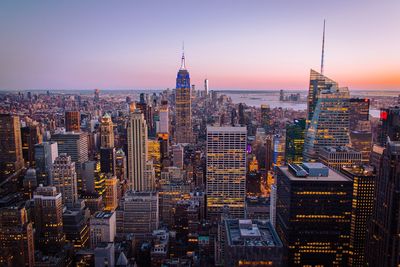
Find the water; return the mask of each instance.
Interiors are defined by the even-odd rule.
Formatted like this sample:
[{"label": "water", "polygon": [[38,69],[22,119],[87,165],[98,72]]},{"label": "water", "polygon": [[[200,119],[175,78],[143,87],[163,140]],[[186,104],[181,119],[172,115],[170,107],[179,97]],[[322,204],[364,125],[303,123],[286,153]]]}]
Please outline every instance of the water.
[{"label": "water", "polygon": [[[275,108],[292,109],[296,111],[302,111],[307,109],[307,101],[306,103],[307,95],[307,91],[285,91],[285,95],[288,95],[292,93],[300,93],[301,101],[296,102],[284,101],[279,101],[280,94],[279,91],[264,91],[260,92],[248,91],[221,91],[218,93],[224,94],[231,98],[234,104],[244,103],[248,106],[259,107],[263,104],[268,104],[271,108]],[[364,97],[366,96],[370,97],[372,96],[377,96],[371,92],[364,92],[358,91],[354,96],[360,97]],[[370,116],[375,117],[379,119],[380,111],[375,109],[370,109]]]}]

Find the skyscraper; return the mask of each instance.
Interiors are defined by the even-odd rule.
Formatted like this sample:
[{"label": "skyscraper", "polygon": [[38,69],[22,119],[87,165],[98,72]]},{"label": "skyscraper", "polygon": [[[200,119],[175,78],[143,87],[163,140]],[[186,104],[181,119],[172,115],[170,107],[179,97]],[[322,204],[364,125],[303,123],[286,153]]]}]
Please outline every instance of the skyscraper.
[{"label": "skyscraper", "polygon": [[286,163],[294,163],[298,164],[303,162],[304,139],[305,137],[306,119],[297,119],[292,122],[286,125],[286,135],[285,158]]},{"label": "skyscraper", "polygon": [[83,185],[81,175],[81,167],[84,162],[88,161],[88,135],[82,132],[76,133],[78,132],[68,132],[66,133],[60,133],[52,135],[51,140],[57,142],[58,146],[58,151],[61,155],[61,153],[65,153],[69,156],[71,156],[71,160],[76,163],[75,164],[77,174],[78,184],[78,190],[82,191]]},{"label": "skyscraper", "polygon": [[140,111],[136,109],[131,113],[129,118],[127,131],[128,141],[128,181],[130,189],[136,191],[142,191],[151,190],[154,186],[153,181],[151,181],[150,177],[146,177],[146,166],[148,163],[148,155],[147,140],[148,136],[147,129],[147,125],[143,115]]},{"label": "skyscraper", "polygon": [[113,175],[115,174],[116,156],[116,151],[114,147],[110,148],[100,148],[100,160],[101,172],[105,173],[109,173]]},{"label": "skyscraper", "polygon": [[74,132],[72,131],[79,132],[80,130],[80,112],[78,111],[66,111],[65,114],[65,128],[67,132]]},{"label": "skyscraper", "polygon": [[281,238],[284,245],[287,262],[284,266],[345,266],[347,259],[350,229],[352,194],[352,181],[346,177],[332,170],[320,163],[303,163],[302,165],[294,164],[278,167],[277,178],[276,229]]},{"label": "skyscraper", "polygon": [[189,73],[186,69],[184,52],[182,55],[181,67],[177,75],[176,82],[175,101],[176,105],[175,110],[175,139],[176,143],[192,143],[192,122],[191,99],[191,93],[190,78]]},{"label": "skyscraper", "polygon": [[375,188],[375,178],[376,176],[371,166],[354,165],[350,167],[345,167],[342,169],[342,173],[353,181],[353,195],[351,217],[349,256],[348,266],[364,266],[366,240],[367,222],[369,221],[373,208]]},{"label": "skyscraper", "polygon": [[36,144],[34,148],[35,150],[35,160],[36,168],[38,175],[38,179],[39,183],[41,183],[45,185],[48,185],[49,180],[47,179],[50,177],[53,166],[54,160],[55,162],[56,157],[58,157],[58,145],[55,141],[52,141],[48,142],[43,142],[40,144]]},{"label": "skyscraper", "polygon": [[110,115],[109,114],[105,114],[101,119],[100,127],[101,147],[102,148],[113,148],[114,146],[114,136],[113,123]]},{"label": "skyscraper", "polygon": [[266,132],[270,130],[270,123],[271,125],[270,118],[270,109],[269,105],[264,104],[262,105],[261,106],[261,125],[265,130]]},{"label": "skyscraper", "polygon": [[389,108],[382,108],[380,112],[380,116],[381,126],[379,133],[379,142],[381,146],[385,145],[387,141],[388,136],[389,137],[391,141],[400,141],[400,107],[391,107]]},{"label": "skyscraper", "polygon": [[56,187],[51,186],[47,187],[39,186],[36,190],[33,197],[34,203],[35,240],[39,244],[38,249],[39,249],[45,252],[51,252],[56,253],[64,246],[65,236],[63,232],[62,211],[63,209],[61,193],[58,193]]},{"label": "skyscraper", "polygon": [[157,131],[158,133],[169,134],[169,111],[168,102],[166,101],[162,101],[161,106],[159,112],[159,125]]},{"label": "skyscraper", "polygon": [[24,166],[24,162],[22,150],[21,137],[21,130],[19,118],[20,117],[8,114],[0,114],[0,174],[0,181],[4,180],[10,175]]},{"label": "skyscraper", "polygon": [[42,141],[42,136],[39,129],[38,125],[28,125],[30,126],[23,127],[21,128],[22,150],[24,159],[27,164],[28,162],[30,166],[34,166],[35,162],[35,154],[34,156],[35,151],[34,147],[36,144],[40,144]]},{"label": "skyscraper", "polygon": [[208,218],[218,221],[222,212],[223,207],[227,206],[232,216],[239,218],[243,218],[244,214],[244,208],[246,192],[246,162],[247,132],[246,127],[214,127],[208,126],[207,131],[206,183],[207,209]]},{"label": "skyscraper", "polygon": [[356,130],[357,126],[360,121],[369,121],[369,115],[370,99],[365,98],[350,98],[349,102],[349,125],[350,131],[352,131]]},{"label": "skyscraper", "polygon": [[375,201],[371,219],[368,227],[366,253],[366,266],[383,266],[381,267],[398,266],[400,263],[399,253],[400,247],[400,219],[399,215],[400,209],[400,203],[399,199],[400,185],[399,181],[400,175],[400,141],[388,142],[385,147],[381,161],[376,185]]},{"label": "skyscraper", "polygon": [[34,267],[34,242],[32,222],[29,221],[29,216],[24,204],[23,202],[21,205],[6,207],[0,209],[0,245],[1,249],[0,258],[0,264],[6,266],[7,258],[11,258],[11,266],[23,266]]},{"label": "skyscraper", "polygon": [[311,69],[310,74],[310,80],[308,96],[307,105],[307,122],[310,123],[313,117],[314,113],[319,97],[320,93],[323,91],[329,90],[332,88],[338,88],[338,83],[330,79],[322,74],[317,72],[317,71]]},{"label": "skyscraper", "polygon": [[67,206],[68,208],[72,208],[76,204],[78,199],[77,186],[77,177],[76,173],[75,164],[71,159],[71,157],[64,153],[61,153],[56,159],[53,165],[51,185],[56,187],[58,192],[62,194],[63,205]]},{"label": "skyscraper", "polygon": [[204,82],[204,97],[207,97],[208,96],[209,84],[208,79],[205,79]]},{"label": "skyscraper", "polygon": [[349,144],[349,93],[348,88],[339,88],[337,84],[323,75],[311,70],[310,89],[308,107],[308,121],[304,149],[304,161],[313,161],[317,159],[320,148],[326,146],[344,146]]},{"label": "skyscraper", "polygon": [[365,99],[355,98],[350,98],[349,109],[349,117],[350,141],[350,145],[356,150],[362,152],[362,157],[363,163],[368,164],[369,159],[372,147],[372,138],[371,123],[369,120],[369,114],[370,100],[366,98]]}]

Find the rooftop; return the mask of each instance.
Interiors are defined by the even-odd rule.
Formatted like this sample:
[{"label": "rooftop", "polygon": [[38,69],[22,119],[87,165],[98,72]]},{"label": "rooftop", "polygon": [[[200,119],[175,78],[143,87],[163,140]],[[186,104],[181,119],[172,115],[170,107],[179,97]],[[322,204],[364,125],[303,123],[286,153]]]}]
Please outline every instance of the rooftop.
[{"label": "rooftop", "polygon": [[[278,167],[284,175],[290,179],[290,180],[303,181],[350,181],[345,176],[329,168],[323,164],[318,162],[316,163],[303,163],[302,165],[294,164],[289,164],[288,166],[284,166]],[[321,175],[314,175],[311,173],[321,173]]]},{"label": "rooftop", "polygon": [[359,152],[350,147],[344,146],[334,146],[336,147],[330,146],[325,146],[327,147],[322,147],[322,151],[324,151],[332,153],[340,152],[345,153],[351,152],[354,153],[362,153],[360,152]]},{"label": "rooftop", "polygon": [[218,133],[222,132],[233,133],[247,133],[247,128],[245,127],[230,127],[222,126],[224,127],[207,126],[207,133]]},{"label": "rooftop", "polygon": [[101,212],[96,212],[94,215],[95,218],[100,219],[107,219],[111,217],[112,217],[113,213],[114,212],[106,211],[99,211]]},{"label": "rooftop", "polygon": [[227,233],[228,239],[227,241],[230,246],[259,246],[272,247],[278,247],[283,246],[276,232],[270,222],[265,220],[246,220],[230,219],[225,221],[225,225]]}]

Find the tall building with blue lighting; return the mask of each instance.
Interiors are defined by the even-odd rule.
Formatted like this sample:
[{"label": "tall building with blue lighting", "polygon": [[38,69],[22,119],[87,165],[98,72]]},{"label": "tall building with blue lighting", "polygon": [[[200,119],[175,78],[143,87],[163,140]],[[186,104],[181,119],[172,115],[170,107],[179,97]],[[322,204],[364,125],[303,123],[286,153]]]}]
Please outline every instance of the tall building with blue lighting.
[{"label": "tall building with blue lighting", "polygon": [[190,77],[185,65],[185,57],[183,52],[181,63],[181,67],[178,72],[176,80],[176,84],[175,99],[176,104],[175,113],[175,139],[176,143],[192,143],[192,129],[191,106],[191,94]]}]

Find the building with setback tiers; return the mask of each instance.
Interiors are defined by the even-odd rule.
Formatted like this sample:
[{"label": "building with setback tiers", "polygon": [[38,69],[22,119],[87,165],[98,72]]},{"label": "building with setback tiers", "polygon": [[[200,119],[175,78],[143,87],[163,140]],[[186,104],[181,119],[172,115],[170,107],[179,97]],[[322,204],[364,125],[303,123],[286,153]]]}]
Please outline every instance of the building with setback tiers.
[{"label": "building with setback tiers", "polygon": [[310,86],[308,101],[308,116],[304,147],[304,161],[313,161],[317,160],[320,148],[327,146],[344,146],[349,144],[349,92],[348,88],[340,88],[337,83],[311,69]]},{"label": "building with setback tiers", "polygon": [[175,101],[175,143],[192,143],[192,121],[191,98],[191,92],[190,77],[185,65],[185,57],[183,52],[181,63],[181,67],[178,72],[176,80]]}]

